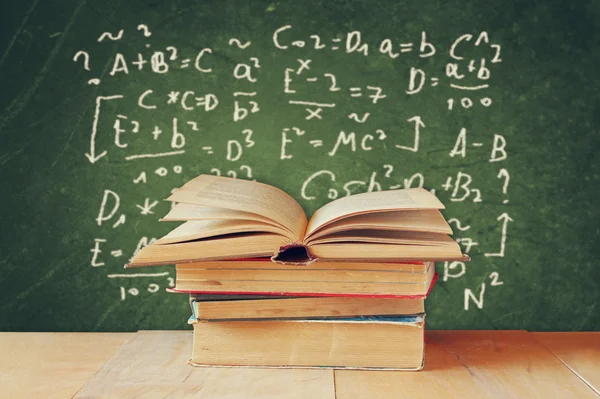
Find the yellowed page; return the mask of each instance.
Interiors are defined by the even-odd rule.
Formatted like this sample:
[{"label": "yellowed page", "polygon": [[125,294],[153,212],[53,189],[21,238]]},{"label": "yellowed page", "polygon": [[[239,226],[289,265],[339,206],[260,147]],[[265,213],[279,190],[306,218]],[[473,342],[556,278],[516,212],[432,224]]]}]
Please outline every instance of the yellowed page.
[{"label": "yellowed page", "polygon": [[269,224],[278,224],[272,220],[262,216],[250,213],[231,209],[219,208],[183,203],[179,203],[172,208],[166,216],[160,219],[162,221],[178,221],[201,220],[231,219],[240,220],[249,220],[258,221]]},{"label": "yellowed page", "polygon": [[445,234],[425,232],[401,231],[365,230],[352,230],[326,235],[311,242],[311,246],[315,244],[346,242],[365,243],[381,243],[406,245],[437,246],[450,245],[458,247],[457,243]]},{"label": "yellowed page", "polygon": [[273,233],[281,235],[288,238],[292,242],[295,240],[294,235],[281,227],[271,225],[260,222],[245,220],[209,220],[189,221],[182,224],[154,243],[157,245],[179,243],[187,241],[229,234],[257,232],[264,233]]},{"label": "yellowed page", "polygon": [[383,244],[371,243],[326,243],[324,244],[316,244],[310,246],[310,251],[313,256],[329,260],[350,260],[363,261],[367,260],[372,261],[426,261],[430,260],[437,261],[452,261],[454,260],[465,261],[469,260],[468,256],[463,255],[458,246],[446,245],[438,246]]},{"label": "yellowed page", "polygon": [[439,201],[435,195],[422,188],[411,188],[409,189],[382,191],[358,194],[338,199],[323,206],[314,213],[308,224],[305,236],[310,236],[313,232],[327,224],[345,217],[362,213],[398,210],[442,209],[444,209],[444,205]]},{"label": "yellowed page", "polygon": [[388,230],[433,232],[435,233],[452,234],[452,230],[441,214],[438,210],[422,210],[418,211],[385,211],[373,213],[360,214],[340,219],[314,232],[306,242],[308,243],[326,235],[343,231],[371,229]]},{"label": "yellowed page", "polygon": [[261,183],[250,181],[210,175],[200,175],[187,183],[170,196],[167,200],[177,202],[231,209],[253,213],[269,218],[285,227],[301,240],[307,224],[307,218],[301,206],[290,196],[278,188]]},{"label": "yellowed page", "polygon": [[130,261],[125,267],[129,268],[145,266],[204,261],[217,260],[225,260],[271,256],[277,252],[280,247],[288,243],[289,239],[277,234],[267,233],[250,233],[239,235],[234,234],[217,238],[210,238],[181,243],[162,245],[151,244],[142,248]]}]

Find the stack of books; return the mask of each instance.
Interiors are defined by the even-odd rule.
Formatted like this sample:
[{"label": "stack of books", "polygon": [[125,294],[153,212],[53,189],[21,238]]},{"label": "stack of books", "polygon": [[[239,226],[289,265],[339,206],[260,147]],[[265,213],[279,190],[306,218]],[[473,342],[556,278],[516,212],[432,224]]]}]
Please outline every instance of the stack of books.
[{"label": "stack of books", "polygon": [[419,369],[423,367],[425,318],[424,301],[436,281],[435,261],[468,260],[456,242],[449,237],[452,231],[440,212],[445,207],[433,194],[421,188],[364,193],[338,199],[317,210],[309,221],[300,205],[285,192],[266,184],[201,174],[173,193],[168,199],[176,204],[162,220],[185,222],[157,241],[141,249],[125,267],[176,264],[176,286],[172,291],[190,295],[194,341],[191,362],[196,365],[282,367],[321,367],[375,369]]}]

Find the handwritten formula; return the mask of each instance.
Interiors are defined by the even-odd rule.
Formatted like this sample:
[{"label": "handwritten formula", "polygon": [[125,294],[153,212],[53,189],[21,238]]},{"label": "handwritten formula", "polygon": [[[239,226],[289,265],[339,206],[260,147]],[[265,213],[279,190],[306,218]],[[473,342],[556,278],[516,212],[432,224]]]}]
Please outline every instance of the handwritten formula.
[{"label": "handwritten formula", "polygon": [[[332,36],[315,32],[310,35],[290,24],[281,25],[267,34],[244,35],[195,46],[166,43],[153,28],[141,22],[135,29],[114,29],[89,38],[89,46],[72,53],[73,70],[84,71],[82,85],[96,98],[89,124],[89,145],[81,155],[87,159],[87,167],[101,169],[111,164],[121,164],[129,179],[120,185],[95,188],[98,206],[87,215],[97,226],[97,236],[90,239],[90,266],[120,283],[114,297],[127,302],[174,287],[172,272],[136,273],[122,271],[122,265],[139,249],[156,239],[152,231],[125,230],[148,217],[157,222],[170,205],[162,201],[170,192],[157,192],[151,186],[154,181],[168,181],[172,190],[199,173],[260,181],[269,174],[292,189],[285,190],[312,209],[336,198],[367,191],[422,187],[432,190],[447,204],[446,215],[464,252],[474,257],[472,263],[448,262],[438,265],[441,284],[454,284],[468,274],[480,277],[481,284],[464,288],[460,301],[463,311],[472,312],[483,307],[504,284],[502,273],[495,270],[510,249],[509,231],[514,219],[509,215],[511,174],[508,164],[510,145],[500,125],[471,125],[471,116],[493,111],[498,99],[490,94],[495,72],[504,66],[502,45],[494,40],[493,32],[459,32],[439,42],[427,31],[400,40],[366,34],[356,29]],[[393,79],[359,70],[353,75],[351,67],[375,64],[394,71]],[[125,248],[114,238],[119,229],[125,237],[135,232],[137,245]],[[109,59],[95,59],[91,54],[102,45],[111,51]],[[290,180],[279,171],[293,170],[297,179]],[[496,239],[480,242],[478,235],[484,232]],[[362,160],[354,167],[352,159]],[[132,43],[143,44],[132,50]]]}]

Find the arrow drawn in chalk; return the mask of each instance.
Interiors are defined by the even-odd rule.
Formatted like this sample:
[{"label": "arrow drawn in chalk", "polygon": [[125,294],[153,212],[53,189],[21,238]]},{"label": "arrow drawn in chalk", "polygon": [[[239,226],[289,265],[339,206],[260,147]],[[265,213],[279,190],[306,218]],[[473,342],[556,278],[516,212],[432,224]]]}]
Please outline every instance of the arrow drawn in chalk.
[{"label": "arrow drawn in chalk", "polygon": [[508,223],[514,221],[506,212],[500,215],[497,219],[503,222],[501,233],[500,251],[497,253],[485,253],[485,257],[504,257],[505,248],[507,235],[507,227]]},{"label": "arrow drawn in chalk", "polygon": [[409,122],[415,122],[414,143],[412,147],[397,145],[395,146],[398,148],[411,151],[414,152],[418,152],[419,142],[420,127],[425,127],[425,125],[420,117],[421,116],[415,116],[406,120]]},{"label": "arrow drawn in chalk", "polygon": [[95,140],[97,132],[98,122],[100,111],[101,101],[106,101],[123,98],[123,95],[114,95],[112,96],[98,96],[96,99],[96,104],[90,140],[90,152],[85,154],[89,161],[93,164],[101,158],[106,155],[107,151],[104,151],[96,156],[95,151]]}]

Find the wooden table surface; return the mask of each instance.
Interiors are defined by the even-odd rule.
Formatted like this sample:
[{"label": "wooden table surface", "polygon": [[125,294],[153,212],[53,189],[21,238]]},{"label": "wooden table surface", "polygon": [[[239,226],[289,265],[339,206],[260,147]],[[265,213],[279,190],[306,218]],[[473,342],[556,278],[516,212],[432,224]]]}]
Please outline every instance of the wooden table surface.
[{"label": "wooden table surface", "polygon": [[600,398],[600,333],[530,333],[522,331],[427,331],[425,369],[419,372],[361,371],[316,369],[197,368],[188,365],[192,335],[190,331],[142,331],[135,333],[0,333],[0,398],[228,398],[308,398],[312,399],[385,398]]}]

